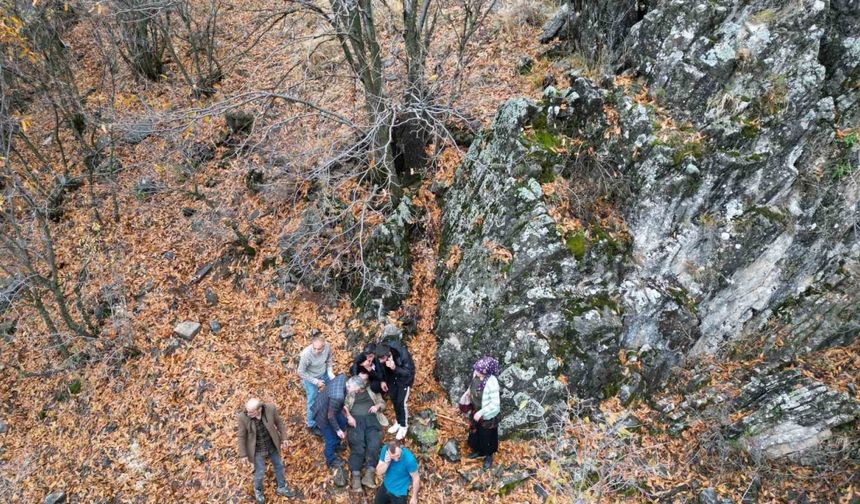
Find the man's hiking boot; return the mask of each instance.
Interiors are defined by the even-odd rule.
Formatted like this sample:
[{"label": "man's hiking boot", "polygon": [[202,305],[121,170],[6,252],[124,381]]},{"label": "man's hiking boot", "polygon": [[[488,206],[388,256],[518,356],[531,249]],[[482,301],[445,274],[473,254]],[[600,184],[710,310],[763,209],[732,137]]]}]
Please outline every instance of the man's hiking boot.
[{"label": "man's hiking boot", "polygon": [[258,489],[254,489],[255,500],[257,504],[265,504],[265,499],[262,490]]},{"label": "man's hiking boot", "polygon": [[296,495],[295,491],[291,490],[288,486],[284,485],[283,487],[280,487],[276,489],[276,494],[279,496],[291,498],[296,497]]},{"label": "man's hiking boot", "polygon": [[407,433],[408,427],[404,426],[400,426],[396,434],[396,438],[397,440],[401,440],[405,438]]},{"label": "man's hiking boot", "polygon": [[396,434],[401,427],[396,421],[390,428],[389,426],[388,433],[391,434]]},{"label": "man's hiking boot", "polygon": [[360,471],[352,471],[352,485],[351,490],[357,492],[362,491],[362,482],[360,474]]},{"label": "man's hiking boot", "polygon": [[364,474],[362,478],[361,483],[365,486],[372,489],[377,487],[375,476],[375,468],[368,467],[364,469]]}]

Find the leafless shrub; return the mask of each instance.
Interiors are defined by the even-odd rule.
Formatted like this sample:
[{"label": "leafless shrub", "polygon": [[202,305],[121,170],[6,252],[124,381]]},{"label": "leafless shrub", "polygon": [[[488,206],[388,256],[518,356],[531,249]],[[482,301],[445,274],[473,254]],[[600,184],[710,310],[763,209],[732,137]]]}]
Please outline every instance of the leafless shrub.
[{"label": "leafless shrub", "polygon": [[524,26],[539,27],[545,22],[552,13],[553,9],[558,6],[549,1],[507,0],[499,2],[498,12],[495,18],[497,26],[506,33],[512,33],[520,29]]},{"label": "leafless shrub", "polygon": [[660,447],[643,447],[636,441],[639,435],[635,431],[641,428],[636,418],[626,412],[601,411],[597,405],[572,398],[568,400],[568,407],[546,416],[534,429],[536,451],[547,463],[539,468],[535,477],[555,500],[573,502],[581,499],[586,502],[598,502],[623,495],[648,495],[649,490],[644,483],[656,476],[664,476],[669,467],[655,463],[655,454]]}]

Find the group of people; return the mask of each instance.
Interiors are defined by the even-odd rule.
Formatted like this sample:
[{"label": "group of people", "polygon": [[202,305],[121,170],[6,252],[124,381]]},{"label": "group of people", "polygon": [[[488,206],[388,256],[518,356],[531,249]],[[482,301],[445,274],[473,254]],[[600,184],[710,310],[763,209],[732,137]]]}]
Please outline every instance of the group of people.
[{"label": "group of people", "polygon": [[[415,377],[415,364],[406,346],[396,341],[371,344],[353,358],[348,374],[334,374],[332,348],[319,333],[314,333],[308,346],[301,352],[297,372],[307,393],[306,426],[311,433],[323,439],[323,454],[327,467],[334,468],[347,465],[351,472],[351,490],[360,491],[365,487],[377,489],[374,504],[405,504],[411,489],[410,504],[417,504],[420,483],[417,460],[412,452],[402,444],[408,430],[408,399]],[[264,503],[263,486],[266,457],[271,461],[278,485],[276,491],[278,496],[294,497],[295,493],[286,484],[280,450],[287,440],[283,421],[274,405],[252,398],[245,404],[245,412],[239,415],[239,455],[254,467],[254,490],[257,503]],[[474,364],[470,386],[459,399],[459,411],[469,418],[468,444],[472,452],[468,458],[483,458],[485,470],[492,466],[494,453],[498,450],[498,424],[500,405],[497,359],[485,356]],[[396,420],[391,424],[385,415],[386,399],[392,402]],[[345,449],[344,439],[349,448],[348,460],[344,462],[337,454]],[[383,445],[385,427],[394,439]],[[376,477],[382,478],[382,484],[377,487]]]}]

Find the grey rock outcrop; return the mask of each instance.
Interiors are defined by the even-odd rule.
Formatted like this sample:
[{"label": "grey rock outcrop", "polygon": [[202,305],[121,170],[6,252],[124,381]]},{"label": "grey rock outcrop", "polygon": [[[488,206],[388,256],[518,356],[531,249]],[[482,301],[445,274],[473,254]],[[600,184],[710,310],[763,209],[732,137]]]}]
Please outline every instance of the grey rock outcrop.
[{"label": "grey rock outcrop", "polygon": [[747,451],[770,458],[777,458],[798,453],[815,446],[833,436],[833,428],[853,421],[860,416],[860,405],[846,394],[829,389],[823,384],[802,376],[796,369],[753,376],[734,405],[738,411],[752,411],[727,429],[730,435],[738,439]]},{"label": "grey rock outcrop", "polygon": [[381,224],[374,229],[366,245],[365,262],[368,272],[364,281],[356,282],[353,292],[356,306],[360,307],[365,317],[381,319],[383,315],[399,307],[410,291],[411,265],[407,237],[407,231],[413,219],[414,210],[410,198],[403,198],[390,216]]},{"label": "grey rock outcrop", "polygon": [[546,22],[543,26],[538,40],[542,43],[547,43],[559,36],[565,26],[570,22],[571,12],[569,3],[563,3],[556,11]]},{"label": "grey rock outcrop", "polygon": [[548,408],[565,402],[567,389],[559,377],[563,373],[576,378],[578,388],[598,394],[605,381],[607,356],[617,354],[617,336],[622,325],[613,294],[604,287],[606,283],[619,284],[611,254],[579,254],[577,247],[567,245],[555,227],[538,180],[545,168],[529,157],[533,148],[523,137],[523,128],[547,119],[536,105],[524,100],[512,100],[499,110],[490,133],[476,139],[445,198],[440,258],[461,257],[454,267],[443,266],[437,280],[441,291],[437,317],[438,344],[436,375],[455,400],[468,385],[471,362],[483,355],[494,355],[500,360],[503,409],[506,413],[499,427],[505,433],[542,419]]},{"label": "grey rock outcrop", "polygon": [[[857,138],[858,93],[851,83],[857,81],[860,49],[850,29],[858,18],[858,3],[839,0],[789,4],[767,0],[698,0],[657,3],[627,35],[624,65],[641,80],[637,83],[593,82],[572,73],[568,89],[547,88],[542,103],[513,99],[500,109],[491,128],[477,137],[444,198],[440,252],[436,374],[454,402],[467,385],[471,362],[486,353],[500,358],[504,433],[541,421],[571,391],[582,396],[607,397],[622,389],[626,403],[643,391],[659,387],[676,364],[690,356],[714,354],[743,339],[764,335],[765,353],[775,359],[854,341],[860,331],[860,142]],[[577,198],[605,196],[624,224],[606,230],[605,221],[582,212],[575,216],[583,227],[574,232],[564,226],[542,186],[558,176],[593,182],[594,194],[577,194]],[[625,190],[604,190],[597,182],[609,172]],[[638,372],[622,374],[623,361],[638,360]],[[587,145],[588,155],[583,155],[566,146]]]}]

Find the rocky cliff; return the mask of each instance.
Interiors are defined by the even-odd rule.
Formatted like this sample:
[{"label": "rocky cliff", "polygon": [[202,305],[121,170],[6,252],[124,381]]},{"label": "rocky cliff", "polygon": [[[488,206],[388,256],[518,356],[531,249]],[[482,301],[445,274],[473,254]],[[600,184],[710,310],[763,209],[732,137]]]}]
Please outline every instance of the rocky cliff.
[{"label": "rocky cliff", "polygon": [[[479,135],[443,198],[443,234],[440,248],[437,376],[454,399],[465,387],[471,361],[487,353],[500,358],[505,432],[528,429],[565,404],[568,393],[603,399],[619,393],[625,402],[660,388],[676,365],[699,355],[725,356],[741,342],[756,341],[756,350],[776,362],[790,362],[795,356],[829,346],[850,344],[860,333],[860,174],[860,88],[860,1],[649,1],[649,12],[626,34],[618,61],[619,75],[593,79],[572,71],[566,86],[548,87],[540,104],[514,98],[500,109],[491,128]],[[857,417],[856,401],[840,396],[838,425]],[[807,419],[809,424],[833,426],[827,420]]]}]

